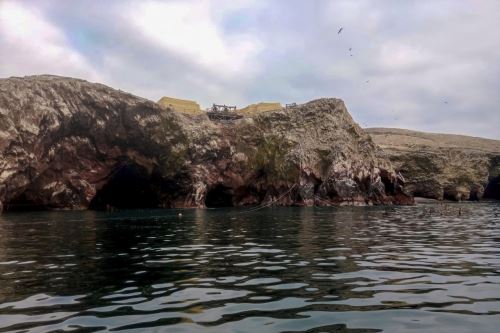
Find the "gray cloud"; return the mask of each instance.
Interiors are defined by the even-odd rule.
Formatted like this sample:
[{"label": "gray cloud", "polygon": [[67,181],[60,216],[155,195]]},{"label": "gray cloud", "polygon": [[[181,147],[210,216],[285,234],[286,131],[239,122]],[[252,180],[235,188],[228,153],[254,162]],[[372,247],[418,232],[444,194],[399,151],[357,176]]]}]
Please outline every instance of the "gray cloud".
[{"label": "gray cloud", "polygon": [[[355,119],[364,126],[387,126],[500,138],[500,133],[497,128],[500,123],[499,97],[500,83],[500,21],[498,17],[500,2],[494,0],[472,1],[435,0],[421,1],[299,1],[295,0],[259,1],[213,1],[203,0],[181,1],[4,1],[0,5],[0,76],[21,75],[50,72],[56,74],[81,77],[107,84],[155,100],[164,95],[195,99],[206,106],[213,102],[235,103],[240,105],[261,101],[301,102],[320,97],[332,96],[344,99]],[[340,26],[345,27],[341,34],[336,33]]]}]

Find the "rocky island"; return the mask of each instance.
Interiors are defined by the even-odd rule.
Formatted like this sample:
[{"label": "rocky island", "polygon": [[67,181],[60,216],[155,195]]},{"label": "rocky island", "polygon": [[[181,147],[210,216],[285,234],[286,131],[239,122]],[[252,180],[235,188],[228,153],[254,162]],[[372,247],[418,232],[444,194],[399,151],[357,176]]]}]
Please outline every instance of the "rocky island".
[{"label": "rocky island", "polygon": [[320,99],[286,108],[272,103],[260,106],[255,104],[237,112],[242,116],[228,123],[209,120],[206,112],[197,110],[198,106],[187,102],[177,108],[166,98],[156,103],[103,85],[76,79],[47,75],[0,79],[0,205],[3,210],[48,209],[87,209],[169,207],[209,207],[275,205],[342,205],[413,204],[413,195],[440,199],[447,198],[458,200],[498,197],[500,142],[492,140],[482,142],[486,148],[451,147],[423,149],[418,145],[410,147],[399,140],[396,147],[389,139],[398,133],[393,131],[372,129],[366,131],[355,123],[341,100],[332,98]]}]

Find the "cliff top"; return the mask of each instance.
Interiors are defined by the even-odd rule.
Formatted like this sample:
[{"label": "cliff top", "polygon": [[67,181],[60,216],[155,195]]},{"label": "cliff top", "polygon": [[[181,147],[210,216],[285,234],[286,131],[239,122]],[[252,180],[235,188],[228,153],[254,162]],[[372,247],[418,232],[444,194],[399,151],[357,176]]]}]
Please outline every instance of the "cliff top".
[{"label": "cliff top", "polygon": [[[179,99],[179,98],[164,96],[157,102],[161,107],[166,108],[170,108],[174,111],[180,112],[186,114],[196,115],[205,114],[205,111],[202,110],[198,102],[191,100]],[[234,112],[249,116],[267,112],[272,111],[277,111],[282,109],[284,107],[278,102],[261,102],[252,104],[239,108]]]},{"label": "cliff top", "polygon": [[370,134],[375,142],[383,149],[409,150],[422,149],[422,150],[452,149],[475,150],[490,153],[500,153],[500,140],[487,139],[483,138],[452,134],[429,133],[403,129],[391,128],[366,128],[365,131]]}]

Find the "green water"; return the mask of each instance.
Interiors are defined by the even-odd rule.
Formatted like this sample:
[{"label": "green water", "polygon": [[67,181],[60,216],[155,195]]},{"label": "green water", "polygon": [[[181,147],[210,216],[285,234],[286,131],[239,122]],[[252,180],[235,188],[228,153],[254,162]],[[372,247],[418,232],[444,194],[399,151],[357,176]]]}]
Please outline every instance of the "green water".
[{"label": "green water", "polygon": [[127,211],[113,213],[71,212],[16,213],[0,215],[0,332],[84,332],[107,331],[146,332],[414,332],[500,332],[500,203],[469,203],[438,206],[343,208],[277,208],[248,213],[241,210],[183,210],[180,218],[177,210]]}]

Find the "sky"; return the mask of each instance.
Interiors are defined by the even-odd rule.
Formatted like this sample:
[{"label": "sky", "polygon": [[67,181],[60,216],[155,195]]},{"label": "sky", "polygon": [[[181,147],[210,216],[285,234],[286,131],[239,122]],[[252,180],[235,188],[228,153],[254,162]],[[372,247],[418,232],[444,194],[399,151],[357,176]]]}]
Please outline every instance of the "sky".
[{"label": "sky", "polygon": [[99,82],[155,101],[164,96],[196,100],[205,108],[214,103],[243,106],[257,102],[301,103],[324,97],[342,98],[356,121],[363,127],[396,127],[433,132],[454,133],[500,139],[500,0],[273,0],[169,0],[165,1],[89,0],[0,0],[0,77],[50,74],[82,78],[92,82]]}]

